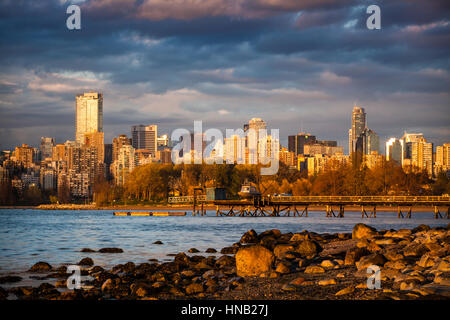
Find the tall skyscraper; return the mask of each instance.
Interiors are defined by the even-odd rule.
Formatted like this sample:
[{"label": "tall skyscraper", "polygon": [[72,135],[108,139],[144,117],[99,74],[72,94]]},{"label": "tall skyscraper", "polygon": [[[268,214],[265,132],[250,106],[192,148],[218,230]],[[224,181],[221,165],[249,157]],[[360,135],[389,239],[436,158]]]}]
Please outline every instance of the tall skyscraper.
[{"label": "tall skyscraper", "polygon": [[364,132],[367,126],[366,118],[366,114],[364,108],[355,105],[353,109],[352,116],[352,125],[350,130],[349,131],[349,153],[355,152],[357,147],[356,144],[358,139]]},{"label": "tall skyscraper", "polygon": [[404,132],[404,136],[400,139],[403,140],[404,146],[404,159],[407,159],[411,160],[412,158],[412,144],[419,141],[424,138],[422,133],[410,133]]},{"label": "tall skyscraper", "polygon": [[391,160],[395,161],[401,165],[403,163],[404,149],[404,143],[402,139],[390,138],[386,143],[386,160],[390,161]]},{"label": "tall skyscraper", "polygon": [[103,132],[103,94],[96,92],[89,92],[85,93],[76,95],[76,135],[75,133],[76,142],[83,144],[84,142],[84,133]]},{"label": "tall skyscraper", "polygon": [[136,125],[131,127],[132,144],[133,148],[138,149],[144,149],[149,150],[152,155],[156,157],[157,147],[157,125],[147,125],[149,126],[141,125]]},{"label": "tall skyscraper", "polygon": [[233,135],[230,137],[224,139],[225,150],[224,151],[224,160],[228,163],[232,163],[245,164],[245,138],[238,135]]}]

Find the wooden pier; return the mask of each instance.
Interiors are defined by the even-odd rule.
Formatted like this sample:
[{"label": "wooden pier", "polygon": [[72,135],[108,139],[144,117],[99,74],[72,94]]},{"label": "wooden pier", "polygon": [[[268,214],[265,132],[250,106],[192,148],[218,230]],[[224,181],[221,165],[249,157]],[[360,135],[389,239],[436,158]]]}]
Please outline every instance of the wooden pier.
[{"label": "wooden pier", "polygon": [[260,217],[268,216],[279,217],[288,216],[301,217],[307,217],[310,207],[325,207],[326,217],[344,218],[345,210],[346,207],[359,207],[361,211],[361,218],[376,218],[377,214],[377,207],[390,207],[393,211],[397,211],[397,218],[412,218],[413,207],[429,208],[433,212],[436,219],[443,218],[450,218],[450,196],[274,196],[256,197],[252,199],[240,200],[206,200],[206,196],[201,195],[194,196],[174,197],[169,197],[169,203],[188,204],[193,203],[193,215],[206,215],[206,205],[214,205],[216,208],[216,216],[237,216]]}]

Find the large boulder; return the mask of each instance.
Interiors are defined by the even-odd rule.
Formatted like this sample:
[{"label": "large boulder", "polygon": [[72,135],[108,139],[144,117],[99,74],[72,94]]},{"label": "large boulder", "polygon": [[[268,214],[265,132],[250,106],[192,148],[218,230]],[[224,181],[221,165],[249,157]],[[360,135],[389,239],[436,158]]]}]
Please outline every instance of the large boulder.
[{"label": "large boulder", "polygon": [[362,257],[356,264],[358,270],[362,270],[372,265],[376,265],[380,267],[381,267],[385,264],[387,260],[382,254],[374,253],[367,256]]},{"label": "large boulder", "polygon": [[272,266],[274,262],[275,258],[274,254],[270,250],[260,245],[254,245],[250,246],[241,247],[238,251],[235,256],[236,264],[236,271],[238,276],[256,276],[268,271],[272,270]]},{"label": "large boulder", "polygon": [[297,246],[295,251],[303,256],[313,256],[317,254],[323,250],[321,246],[315,241],[311,240],[304,240]]},{"label": "large boulder", "polygon": [[345,258],[345,262],[344,260],[345,265],[353,265],[358,261],[362,258],[361,257],[371,254],[370,253],[366,248],[363,247],[361,248],[356,247],[358,248],[353,248],[348,250],[346,253]]},{"label": "large boulder", "polygon": [[255,230],[252,229],[248,231],[241,237],[240,242],[240,243],[244,244],[253,243],[258,243],[259,241],[258,236]]},{"label": "large boulder", "polygon": [[352,231],[352,239],[357,239],[370,238],[377,235],[377,230],[374,228],[369,226],[362,223],[359,223],[355,225]]},{"label": "large boulder", "polygon": [[102,248],[97,252],[104,253],[123,253],[123,250],[120,248]]},{"label": "large boulder", "polygon": [[43,261],[39,262],[38,262],[31,267],[30,270],[32,272],[41,272],[48,271],[52,270],[52,267],[49,263],[45,262],[41,262]]},{"label": "large boulder", "polygon": [[286,254],[286,253],[295,251],[294,246],[286,244],[278,244],[280,245],[276,245],[273,252],[278,259],[284,259]]}]

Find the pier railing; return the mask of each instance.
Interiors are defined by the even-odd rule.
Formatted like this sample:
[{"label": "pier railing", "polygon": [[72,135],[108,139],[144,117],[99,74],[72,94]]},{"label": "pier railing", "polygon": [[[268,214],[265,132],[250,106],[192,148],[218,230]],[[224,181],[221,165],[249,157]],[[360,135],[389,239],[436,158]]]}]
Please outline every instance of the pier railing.
[{"label": "pier railing", "polygon": [[[338,204],[355,204],[355,205],[368,203],[379,204],[399,204],[403,203],[419,205],[422,204],[442,204],[446,205],[450,204],[450,196],[264,196],[262,199],[264,203],[293,203],[326,204],[330,204],[334,203]],[[199,195],[195,197],[197,202],[208,202],[225,204],[228,202],[232,203],[241,202],[251,202],[251,200],[222,200],[216,201],[212,200],[208,201],[205,195]],[[194,196],[180,196],[178,197],[169,197],[168,202],[173,204],[190,203],[194,203]]]},{"label": "pier railing", "polygon": [[[194,196],[179,196],[177,197],[169,197],[168,200],[169,203],[177,204],[188,203],[193,203],[194,201]],[[206,195],[200,195],[196,196],[196,198],[197,201],[206,201]]]},{"label": "pier railing", "polygon": [[299,202],[306,203],[304,202],[315,203],[356,203],[354,204],[361,203],[417,203],[450,203],[450,196],[273,196],[265,198],[275,202]]}]

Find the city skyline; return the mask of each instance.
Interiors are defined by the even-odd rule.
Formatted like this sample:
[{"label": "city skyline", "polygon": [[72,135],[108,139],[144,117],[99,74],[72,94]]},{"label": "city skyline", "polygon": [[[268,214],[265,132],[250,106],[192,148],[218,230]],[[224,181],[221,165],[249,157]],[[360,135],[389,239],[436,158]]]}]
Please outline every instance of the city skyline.
[{"label": "city skyline", "polygon": [[[450,79],[448,64],[449,7],[444,1],[430,1],[417,6],[412,2],[398,0],[382,3],[382,25],[380,30],[368,30],[365,24],[367,16],[365,8],[355,1],[342,2],[334,1],[319,2],[299,1],[286,6],[276,0],[267,7],[257,0],[252,7],[238,6],[235,11],[222,6],[213,11],[210,6],[196,7],[195,3],[187,4],[189,15],[169,6],[163,10],[156,4],[149,7],[148,1],[78,1],[83,15],[81,31],[70,31],[65,26],[65,2],[48,0],[37,4],[12,1],[0,4],[5,27],[0,30],[3,50],[0,54],[3,63],[0,85],[0,149],[11,149],[25,141],[38,146],[41,135],[54,137],[63,142],[73,136],[73,95],[95,89],[104,93],[105,125],[105,141],[129,131],[130,126],[144,122],[160,124],[169,133],[177,128],[186,127],[195,120],[202,120],[205,125],[220,129],[241,127],[240,119],[265,118],[273,128],[280,128],[280,138],[303,131],[319,134],[323,139],[336,140],[348,153],[349,108],[355,104],[370,110],[370,127],[378,133],[381,141],[401,136],[403,132],[421,132],[437,145],[443,144],[450,135],[448,110]],[[154,12],[166,12],[161,17]]]}]

